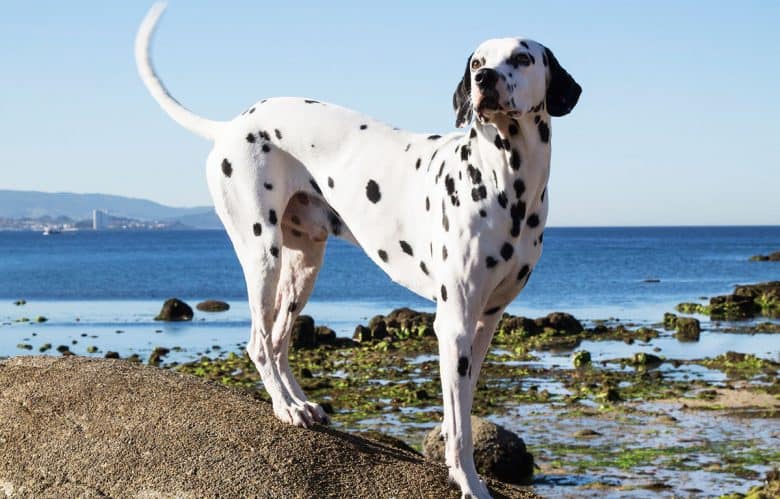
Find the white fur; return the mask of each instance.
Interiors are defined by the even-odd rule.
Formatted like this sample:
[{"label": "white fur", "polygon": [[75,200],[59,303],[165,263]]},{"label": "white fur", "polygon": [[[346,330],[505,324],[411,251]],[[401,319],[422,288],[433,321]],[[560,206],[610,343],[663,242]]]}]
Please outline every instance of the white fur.
[{"label": "white fur", "polygon": [[[434,327],[439,341],[447,466],[465,496],[490,497],[474,468],[470,420],[473,391],[497,322],[505,308],[521,290],[541,253],[548,198],[544,195],[549,173],[550,147],[540,139],[538,120],[551,124],[545,109],[531,109],[544,100],[549,73],[541,63],[544,47],[526,40],[538,63],[525,69],[504,67],[503,60],[520,47],[518,39],[491,40],[481,45],[474,55],[503,74],[499,93],[501,102],[514,100],[514,107],[480,113],[471,134],[451,133],[437,139],[393,128],[361,114],[334,105],[291,98],[262,100],[230,122],[213,122],[190,113],[169,95],[151,67],[148,45],[164,6],[154,6],[141,26],[136,43],[136,59],[142,79],[161,107],[182,126],[215,142],[207,162],[207,179],[217,212],[227,230],[245,274],[252,319],[251,339],[247,348],[272,399],[275,413],[280,420],[303,427],[328,420],[320,405],[308,401],[289,369],[287,351],[292,323],[307,301],[323,259],[326,238],[333,233],[335,212],[341,221],[340,236],[360,246],[392,279],[424,297],[438,301]],[[524,218],[513,231],[512,213],[520,210],[516,191],[518,178],[523,182]],[[380,198],[374,203],[370,198],[372,180],[378,187]],[[514,170],[511,151],[523,158],[521,167]],[[468,373],[458,372],[460,358],[466,358]],[[474,104],[481,97],[472,79]],[[496,147],[497,134],[510,148]],[[403,240],[414,256],[404,251]],[[539,223],[527,223],[533,215]],[[471,152],[462,157],[464,146]]]}]

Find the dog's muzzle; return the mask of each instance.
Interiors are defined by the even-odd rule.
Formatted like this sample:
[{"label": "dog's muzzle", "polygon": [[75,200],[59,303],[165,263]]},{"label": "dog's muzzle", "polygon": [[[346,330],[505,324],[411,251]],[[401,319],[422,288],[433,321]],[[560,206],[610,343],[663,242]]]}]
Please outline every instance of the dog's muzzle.
[{"label": "dog's muzzle", "polygon": [[488,68],[482,68],[476,73],[474,78],[481,96],[477,104],[477,113],[481,114],[487,111],[494,111],[499,109],[499,95],[495,85],[498,81],[498,74],[494,69]]}]

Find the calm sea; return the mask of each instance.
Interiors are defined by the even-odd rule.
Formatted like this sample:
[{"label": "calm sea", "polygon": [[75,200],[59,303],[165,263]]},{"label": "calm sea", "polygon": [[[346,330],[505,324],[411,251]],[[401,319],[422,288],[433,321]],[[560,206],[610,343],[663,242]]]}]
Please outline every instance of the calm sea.
[{"label": "calm sea", "polygon": [[[592,313],[629,314],[631,319],[645,319],[660,306],[730,291],[735,284],[780,279],[780,264],[748,262],[750,255],[780,250],[780,226],[766,227],[567,228],[551,228],[546,231],[544,252],[529,284],[510,309],[517,311],[590,311],[588,319],[599,319]],[[213,298],[239,302],[246,299],[242,274],[226,234],[221,231],[175,231],[167,232],[79,232],[48,236],[27,232],[0,232],[0,298],[55,301],[159,300],[174,296],[189,299]],[[359,249],[339,240],[331,240],[311,302],[325,303],[358,302],[382,309],[398,306],[430,308],[432,304],[390,281]],[[648,283],[649,278],[660,282]]]}]

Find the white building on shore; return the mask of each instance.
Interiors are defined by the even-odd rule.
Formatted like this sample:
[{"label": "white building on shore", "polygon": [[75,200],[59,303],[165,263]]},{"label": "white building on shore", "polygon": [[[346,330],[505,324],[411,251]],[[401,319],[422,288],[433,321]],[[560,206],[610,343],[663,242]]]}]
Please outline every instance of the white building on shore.
[{"label": "white building on shore", "polygon": [[106,211],[98,209],[94,209],[93,212],[93,230],[103,230],[107,228],[109,222],[110,216]]}]

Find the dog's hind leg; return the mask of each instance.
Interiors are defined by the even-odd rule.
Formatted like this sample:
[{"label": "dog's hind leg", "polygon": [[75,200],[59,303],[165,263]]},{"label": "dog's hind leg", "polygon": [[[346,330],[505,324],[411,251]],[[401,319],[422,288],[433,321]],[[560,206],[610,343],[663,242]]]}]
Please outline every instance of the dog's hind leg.
[{"label": "dog's hind leg", "polygon": [[328,423],[328,417],[320,405],[308,401],[306,396],[291,371],[289,366],[288,353],[290,338],[294,322],[306,303],[313,289],[315,281],[322,263],[326,242],[313,240],[307,234],[286,224],[287,213],[283,221],[284,244],[282,250],[282,264],[275,306],[276,316],[272,332],[274,360],[283,384],[299,406],[304,408],[309,422]]},{"label": "dog's hind leg", "polygon": [[465,292],[457,287],[444,285],[441,289],[441,295],[438,301],[434,328],[438,339],[444,412],[442,432],[445,438],[445,460],[449,470],[450,479],[458,484],[464,497],[472,497],[482,499],[491,497],[488,490],[477,474],[473,456],[473,447],[470,418],[473,399],[473,345],[477,324],[477,313],[468,308]]}]

